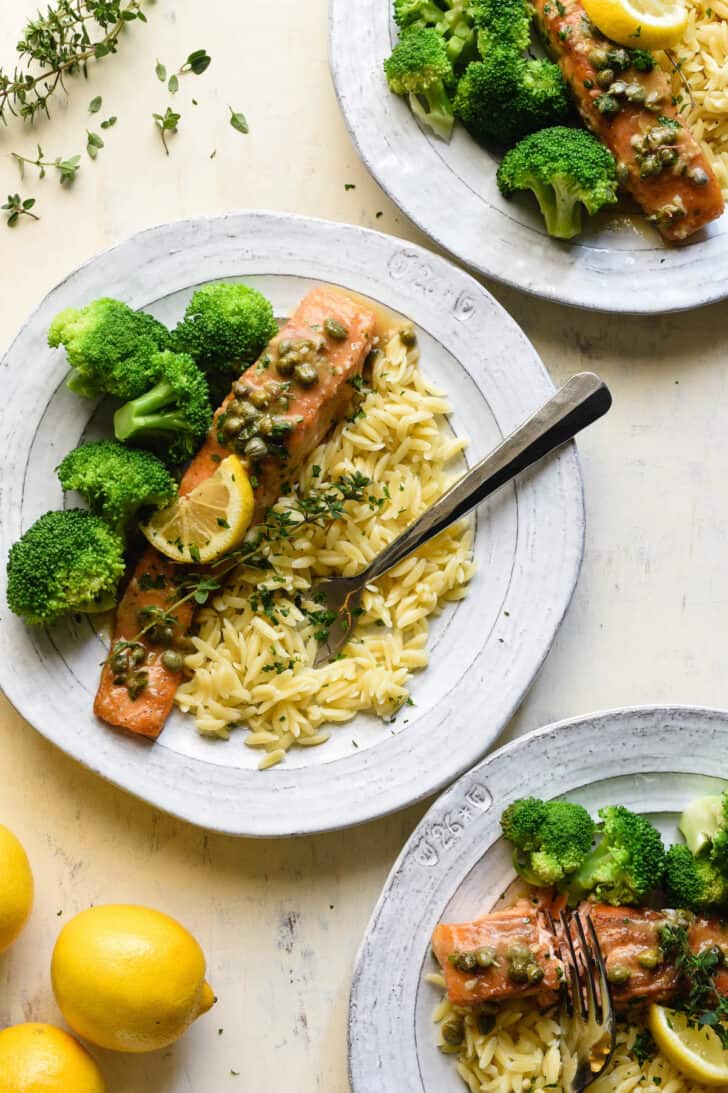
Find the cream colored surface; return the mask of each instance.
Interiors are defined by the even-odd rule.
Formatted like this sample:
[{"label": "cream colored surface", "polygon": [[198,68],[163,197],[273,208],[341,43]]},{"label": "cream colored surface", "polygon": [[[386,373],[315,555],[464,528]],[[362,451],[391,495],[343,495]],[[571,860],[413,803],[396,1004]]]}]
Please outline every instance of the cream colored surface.
[{"label": "cream colored surface", "polygon": [[[351,832],[277,843],[255,843],[210,836],[161,815],[90,775],[52,748],[4,705],[0,710],[0,821],[13,828],[28,849],[37,881],[36,909],[17,946],[0,958],[0,1023],[60,1019],[51,995],[48,969],[52,947],[63,920],[93,902],[131,902],[156,906],[180,919],[202,942],[219,1002],[171,1051],[141,1060],[98,1053],[111,1093],[215,1093],[237,1089],[271,1093],[287,1086],[299,1093],[345,1093],[345,1004],[354,953],[385,875],[424,805]],[[119,118],[95,164],[85,160],[75,189],[63,192],[54,179],[20,181],[11,160],[0,158],[0,194],[19,189],[37,196],[41,222],[1,231],[0,346],[5,347],[40,297],[78,263],[140,228],[168,219],[244,207],[275,208],[359,223],[423,242],[361,169],[340,118],[327,71],[326,0],[158,0],[147,27],[133,27],[119,54],[94,68],[88,83],[71,83],[71,100],[35,132],[0,128],[1,151],[33,150],[37,139],[52,155],[82,152],[88,100],[97,93]],[[550,657],[510,731],[517,733],[554,719],[620,704],[671,701],[726,705],[726,497],[728,368],[724,306],[666,319],[624,320],[567,310],[495,287],[495,293],[531,336],[557,381],[585,366],[599,371],[614,389],[614,410],[580,441],[586,488],[588,527],[585,564],[576,597]],[[204,77],[187,77],[177,98],[183,117],[166,159],[149,117],[170,101],[153,71],[157,55],[171,67],[202,46],[214,60]],[[11,64],[11,44],[36,0],[0,5],[0,57]],[[247,114],[252,132],[245,138],[227,124],[227,103]]]}]

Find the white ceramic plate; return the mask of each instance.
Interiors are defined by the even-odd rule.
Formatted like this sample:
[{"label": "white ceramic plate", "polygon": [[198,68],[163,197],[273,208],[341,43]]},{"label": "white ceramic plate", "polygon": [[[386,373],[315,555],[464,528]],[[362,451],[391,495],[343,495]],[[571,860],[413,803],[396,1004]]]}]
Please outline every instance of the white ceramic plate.
[{"label": "white ceramic plate", "polygon": [[157,745],[112,730],[94,718],[91,708],[105,647],[87,619],[47,631],[28,628],[5,608],[5,560],[9,546],[44,511],[64,504],[53,468],[84,437],[109,432],[108,412],[70,394],[64,353],[46,347],[48,322],[61,308],[110,294],[174,324],[196,285],[218,278],[244,278],[271,297],[278,317],[285,317],[316,281],[335,282],[410,316],[419,329],[425,373],[451,396],[454,430],[471,438],[468,461],[480,458],[551,394],[553,387],[537,355],[517,326],[482,287],[445,261],[395,239],[356,228],[273,214],[239,214],[177,223],[144,232],[85,265],[49,294],[18,336],[4,362],[3,406],[0,410],[0,532],[1,564],[0,681],[9,699],[40,732],[91,769],[163,809],[206,827],[244,836],[287,835],[346,826],[398,809],[446,784],[484,754],[515,710],[546,654],[572,594],[582,554],[583,508],[580,474],[573,445],[503,492],[477,514],[476,552],[479,570],[467,598],[438,618],[431,637],[432,666],[413,680],[414,704],[392,726],[365,715],[334,733],[325,747],[293,750],[279,768],[258,773],[259,753],[245,747],[242,731],[227,742],[200,739],[191,719],[175,711]]},{"label": "white ceramic plate", "polygon": [[524,736],[490,756],[443,794],[414,831],[393,868],[372,917],[359,954],[351,996],[349,1027],[351,1093],[462,1093],[464,1087],[450,1059],[438,1052],[432,1014],[441,993],[424,981],[424,973],[437,970],[429,955],[431,933],[439,921],[467,921],[490,909],[514,878],[510,850],[500,835],[500,815],[512,800],[532,794],[548,799],[564,795],[592,811],[609,804],[621,804],[649,816],[669,841],[676,841],[679,812],[693,798],[725,788],[728,712],[687,707],[645,707],[607,712],[556,724]]},{"label": "white ceramic plate", "polygon": [[534,199],[526,193],[506,202],[495,184],[499,157],[479,146],[459,123],[449,145],[422,129],[403,98],[390,93],[381,67],[397,39],[397,29],[391,20],[391,0],[330,0],[330,59],[334,83],[348,128],[368,169],[398,206],[437,243],[476,271],[545,298],[590,309],[643,314],[694,308],[725,297],[728,293],[728,214],[680,247],[667,247],[643,218],[604,214],[587,225],[584,235],[569,244],[549,239]]}]

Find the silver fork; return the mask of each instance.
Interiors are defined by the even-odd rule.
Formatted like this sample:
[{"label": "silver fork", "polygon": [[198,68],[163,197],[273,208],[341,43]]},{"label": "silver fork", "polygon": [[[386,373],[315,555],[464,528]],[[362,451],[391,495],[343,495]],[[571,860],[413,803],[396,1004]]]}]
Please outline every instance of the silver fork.
[{"label": "silver fork", "polygon": [[327,637],[319,644],[314,664],[319,666],[337,655],[347,640],[355,620],[362,592],[365,587],[466,514],[525,469],[574,437],[577,433],[607,412],[612,402],[610,391],[597,375],[586,372],[574,376],[532,416],[499,444],[495,450],[474,467],[374,559],[361,574],[349,578],[337,577],[322,580],[313,586],[310,595],[331,622]]},{"label": "silver fork", "polygon": [[[562,985],[561,1040],[562,1073],[561,1082],[564,1093],[579,1093],[596,1080],[608,1065],[614,1052],[616,1033],[614,1011],[604,960],[591,917],[586,916],[587,932],[577,911],[571,915],[571,922],[576,928],[578,947],[574,942],[569,920],[562,910],[560,917],[564,945],[559,945],[566,970],[566,976]],[[549,916],[550,924],[558,943],[560,939]]]}]

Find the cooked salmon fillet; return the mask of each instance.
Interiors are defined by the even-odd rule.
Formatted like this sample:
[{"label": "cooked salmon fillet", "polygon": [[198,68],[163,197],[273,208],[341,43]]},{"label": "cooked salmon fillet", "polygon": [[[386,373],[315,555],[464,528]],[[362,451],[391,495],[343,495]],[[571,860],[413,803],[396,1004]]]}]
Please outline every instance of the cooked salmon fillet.
[{"label": "cooked salmon fillet", "polygon": [[[660,949],[660,927],[676,923],[676,911],[640,909],[586,903],[581,905],[580,911],[590,915],[605,959],[608,973],[616,968],[625,968],[629,973],[629,979],[622,985],[612,982],[612,993],[616,1005],[624,1005],[635,1001],[668,1002],[680,994],[682,985],[675,967],[668,961],[662,961]],[[707,948],[717,945],[728,952],[728,925],[717,918],[697,915],[692,919],[688,931],[688,943],[692,952],[698,954]],[[722,993],[728,994],[728,970],[720,968],[715,977],[716,988]],[[649,966],[655,953],[660,953],[660,962],[652,967],[645,967],[645,961]]]},{"label": "cooked salmon fillet", "polygon": [[590,22],[580,0],[534,0],[538,27],[548,49],[558,62],[585,124],[615,156],[620,182],[668,241],[682,241],[724,212],[724,199],[712,168],[693,134],[680,120],[666,75],[656,66],[650,71],[638,71],[630,61],[630,53],[606,40]]},{"label": "cooked salmon fillet", "polygon": [[[555,1002],[564,970],[558,950],[566,944],[561,928],[557,927],[558,943],[550,931],[545,912],[553,908],[547,901],[523,899],[507,910],[484,915],[469,923],[436,926],[432,942],[433,951],[443,971],[449,1000],[455,1005],[468,1006],[487,1001],[503,1001],[537,994],[540,1005]],[[660,928],[668,924],[674,925],[685,918],[685,912],[618,907],[585,901],[579,908],[580,917],[590,916],[605,960],[615,1004],[620,1007],[639,1002],[668,1002],[680,996],[684,985],[674,965],[664,955],[660,947]],[[693,953],[697,954],[716,945],[728,955],[728,923],[716,917],[688,916],[688,944]],[[544,974],[540,982],[532,986],[514,981],[511,970],[514,945],[528,948]],[[458,967],[464,953],[476,953],[482,949],[494,950],[498,964],[461,971]],[[716,972],[714,980],[718,992],[728,995],[728,968],[727,964]],[[579,948],[578,934],[572,922],[570,930],[575,947]]]},{"label": "cooked salmon fillet", "polygon": [[[466,1006],[484,1002],[531,996],[553,999],[563,975],[563,966],[556,950],[554,937],[549,930],[543,907],[539,900],[523,899],[507,909],[482,916],[470,923],[438,925],[433,933],[432,950],[441,967],[450,1001],[455,1004]],[[540,971],[518,984],[512,979],[512,969],[519,954],[531,953],[531,965]],[[457,965],[462,959],[462,954],[487,953],[491,961],[487,966],[461,970]],[[528,957],[525,961],[517,960],[518,965],[525,963],[528,977]]]},{"label": "cooked salmon fillet", "polygon": [[[351,379],[360,374],[374,340],[377,316],[372,308],[335,287],[321,286],[311,290],[256,364],[247,369],[242,378],[249,388],[263,387],[271,380],[269,359],[281,341],[317,338],[324,340],[326,365],[319,368],[319,381],[309,388],[293,382],[287,410],[278,417],[287,417],[293,426],[283,441],[285,459],[269,454],[256,469],[255,520],[259,520],[280,495],[284,475],[290,479],[305,458],[318,445],[352,399]],[[171,710],[182,673],[165,667],[161,659],[164,650],[142,637],[147,685],[135,696],[123,685],[116,685],[109,663],[104,665],[93,711],[107,723],[156,740]],[[134,640],[142,627],[139,616],[144,607],[166,610],[176,597],[175,589],[186,570],[166,559],[150,546],[146,548],[135,568],[117,610],[111,646]],[[179,483],[182,497],[212,475],[230,450],[218,440],[218,420],[233,396],[231,392],[216,413],[207,439]],[[196,607],[188,601],[173,612],[179,634],[189,629]],[[336,340],[322,334],[326,320],[338,322],[347,335]]]}]

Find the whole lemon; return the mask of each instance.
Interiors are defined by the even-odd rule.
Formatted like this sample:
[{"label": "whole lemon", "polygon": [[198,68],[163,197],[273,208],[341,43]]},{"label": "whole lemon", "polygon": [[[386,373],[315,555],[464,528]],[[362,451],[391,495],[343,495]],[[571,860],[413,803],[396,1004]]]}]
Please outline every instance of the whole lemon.
[{"label": "whole lemon", "polygon": [[163,913],[139,906],[110,905],[87,909],[68,922],[59,935],[52,957],[51,975],[55,997],[68,1024],[81,1036],[100,1047],[123,1052],[140,1053],[162,1049],[177,1040],[194,1020],[212,1007],[216,999],[205,979],[206,961],[198,942],[181,924]]},{"label": "whole lemon", "polygon": [[0,952],[5,951],[16,939],[24,927],[32,911],[34,888],[33,877],[27,856],[22,846],[15,836],[5,827],[0,825],[0,894]]},{"label": "whole lemon", "polygon": [[69,1035],[62,1030],[46,1024],[29,1023],[10,1027],[0,1032],[0,1093],[88,1093],[105,1093],[106,1088],[101,1073],[91,1056]]}]

